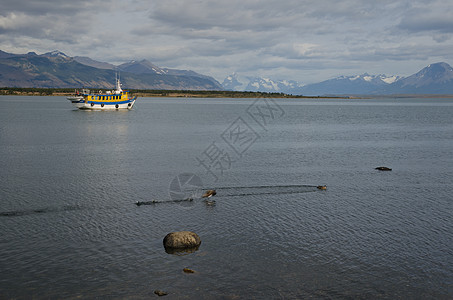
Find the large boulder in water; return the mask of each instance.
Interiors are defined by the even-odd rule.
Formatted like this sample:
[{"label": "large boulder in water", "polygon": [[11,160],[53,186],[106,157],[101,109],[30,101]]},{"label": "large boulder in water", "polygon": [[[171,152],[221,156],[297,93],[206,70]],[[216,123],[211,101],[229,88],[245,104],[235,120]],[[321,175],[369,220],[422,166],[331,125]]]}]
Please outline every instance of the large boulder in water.
[{"label": "large boulder in water", "polygon": [[163,241],[164,247],[168,250],[173,250],[171,249],[178,250],[191,249],[198,248],[201,243],[201,239],[196,233],[189,231],[181,231],[179,232],[173,232],[166,235]]}]

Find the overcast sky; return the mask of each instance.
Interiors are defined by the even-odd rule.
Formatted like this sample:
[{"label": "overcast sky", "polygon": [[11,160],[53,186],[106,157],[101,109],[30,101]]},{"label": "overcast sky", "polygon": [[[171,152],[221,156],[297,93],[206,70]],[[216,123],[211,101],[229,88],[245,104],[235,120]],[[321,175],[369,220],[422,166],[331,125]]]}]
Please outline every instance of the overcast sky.
[{"label": "overcast sky", "polygon": [[118,64],[133,60],[147,59],[158,66],[192,70],[215,77],[220,82],[233,71],[243,76],[261,76],[276,79],[296,80],[304,84],[322,81],[341,75],[356,75],[364,73],[408,76],[431,63],[443,61],[453,65],[453,2],[444,0],[375,0],[313,0],[236,0],[220,1],[188,0],[163,0],[159,1],[129,0],[2,0],[0,7],[0,50],[16,53],[36,52],[40,54],[58,49],[70,56],[87,56],[97,60]]}]

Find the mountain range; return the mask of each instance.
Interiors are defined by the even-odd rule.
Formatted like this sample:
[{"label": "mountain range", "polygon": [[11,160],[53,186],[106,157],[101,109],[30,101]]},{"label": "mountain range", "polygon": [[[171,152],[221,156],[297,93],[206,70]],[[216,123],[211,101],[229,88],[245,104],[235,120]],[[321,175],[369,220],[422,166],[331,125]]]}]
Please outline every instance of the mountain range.
[{"label": "mountain range", "polygon": [[121,81],[126,88],[137,89],[196,90],[222,90],[221,84],[212,77],[200,74],[193,71],[160,68],[145,60],[139,61],[133,61],[117,66],[107,63],[99,62],[87,57],[70,57],[57,50],[40,55],[33,52],[25,54],[12,54],[0,50],[0,87],[7,87],[63,88],[76,88],[80,87],[97,88],[112,88],[114,84],[115,73],[121,70]]},{"label": "mountain range", "polygon": [[189,70],[183,70],[164,68],[159,67],[146,60],[132,61],[119,65],[115,65],[80,56],[70,57],[57,50],[39,55],[33,52],[25,54],[12,54],[0,50],[0,87],[68,88],[112,88],[114,84],[115,73],[120,71],[123,86],[132,89],[194,90],[224,90],[274,92],[297,95],[315,96],[324,95],[380,95],[403,94],[453,94],[453,69],[449,64],[442,62],[431,64],[409,77],[364,74],[352,76],[342,76],[317,83],[305,85],[294,80],[276,80],[259,77],[246,77],[245,81],[236,73],[226,77],[222,85],[212,77]]},{"label": "mountain range", "polygon": [[273,80],[268,78],[252,77],[246,77],[247,84],[240,81],[238,74],[235,73],[226,77],[222,84],[225,89],[232,90],[241,90],[267,92],[281,92],[289,94],[313,96],[322,95],[379,95],[402,94],[453,94],[453,68],[448,64],[444,62],[429,65],[418,72],[408,77],[379,75],[370,75],[366,73],[361,75],[349,76],[342,76],[317,83],[304,85],[295,81],[277,80]]}]

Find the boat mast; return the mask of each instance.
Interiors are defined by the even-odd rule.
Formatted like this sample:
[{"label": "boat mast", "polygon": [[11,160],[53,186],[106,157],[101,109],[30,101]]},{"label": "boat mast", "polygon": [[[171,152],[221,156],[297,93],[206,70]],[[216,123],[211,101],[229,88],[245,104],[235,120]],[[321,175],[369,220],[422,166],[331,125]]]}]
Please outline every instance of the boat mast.
[{"label": "boat mast", "polygon": [[121,93],[123,91],[121,87],[120,77],[120,73],[118,71],[116,74],[116,91],[117,93]]}]

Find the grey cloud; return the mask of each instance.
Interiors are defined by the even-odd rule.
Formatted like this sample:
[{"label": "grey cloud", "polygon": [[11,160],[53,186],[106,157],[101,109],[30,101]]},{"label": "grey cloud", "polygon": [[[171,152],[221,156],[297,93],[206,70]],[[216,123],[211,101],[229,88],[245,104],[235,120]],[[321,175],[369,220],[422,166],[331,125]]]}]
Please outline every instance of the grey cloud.
[{"label": "grey cloud", "polygon": [[2,9],[0,13],[0,43],[4,45],[11,45],[10,48],[27,48],[27,43],[30,51],[48,51],[52,50],[56,47],[60,49],[69,47],[77,49],[83,41],[85,48],[90,47],[94,50],[100,38],[105,40],[104,45],[108,44],[108,36],[93,36],[94,28],[97,24],[97,17],[115,8],[111,1],[97,0],[68,1],[48,0],[28,1],[18,0],[16,1],[6,0],[2,2]]},{"label": "grey cloud", "polygon": [[107,3],[111,1],[97,0],[82,0],[72,1],[50,0],[35,0],[31,1],[23,0],[2,0],[0,15],[6,15],[12,12],[21,12],[31,16],[42,15],[64,14],[69,16],[77,12],[84,12],[89,13],[93,10],[97,10],[103,7],[105,9],[109,7]]},{"label": "grey cloud", "polygon": [[407,18],[404,18],[398,26],[399,28],[413,32],[417,32],[434,31],[442,33],[453,33],[453,22],[452,15],[448,16],[431,16],[433,17],[425,16],[415,16]]},{"label": "grey cloud", "polygon": [[47,16],[38,16],[32,17],[22,14],[11,13],[11,14],[4,17],[0,17],[0,35],[4,35],[10,33],[16,36],[27,36],[40,39],[48,39],[56,42],[61,41],[69,43],[75,43],[77,39],[77,36],[87,30],[87,26],[81,26],[75,27],[71,24],[67,22],[66,18],[61,16],[54,16],[50,18]]},{"label": "grey cloud", "polygon": [[453,7],[444,1],[430,1],[418,3],[409,8],[402,17],[397,27],[403,30],[414,33],[432,32],[447,33],[453,33],[453,22],[452,18],[453,12]]},{"label": "grey cloud", "polygon": [[297,11],[297,7],[292,7],[289,9],[287,3],[274,3],[270,6],[271,1],[242,1],[236,0],[216,2],[188,0],[190,1],[166,0],[153,5],[150,15],[151,19],[178,27],[199,30],[209,29],[215,27],[227,29],[232,31],[252,29],[258,31],[274,30],[276,28],[287,25],[290,21],[297,21],[297,15],[292,12]]}]

